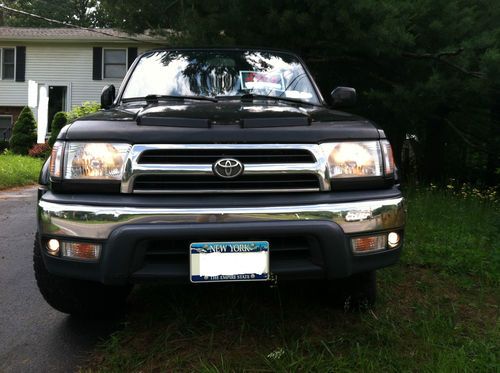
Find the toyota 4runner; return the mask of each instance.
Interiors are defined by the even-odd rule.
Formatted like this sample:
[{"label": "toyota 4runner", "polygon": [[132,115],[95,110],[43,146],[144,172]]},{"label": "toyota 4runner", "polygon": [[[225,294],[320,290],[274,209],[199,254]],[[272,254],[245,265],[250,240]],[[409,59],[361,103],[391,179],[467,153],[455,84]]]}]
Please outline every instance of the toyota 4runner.
[{"label": "toyota 4runner", "polygon": [[[292,53],[274,50],[229,48],[225,49],[165,49],[150,51],[138,57],[128,72],[117,94],[113,86],[104,87],[101,98],[103,110],[77,120],[63,128],[41,173],[38,203],[38,230],[34,252],[34,266],[38,287],[48,303],[62,312],[85,315],[107,313],[120,309],[134,283],[147,280],[192,283],[202,287],[214,282],[303,280],[320,279],[326,288],[352,301],[372,304],[375,299],[375,270],[397,262],[402,247],[405,219],[404,202],[399,187],[391,147],[383,131],[366,119],[329,108],[301,59]],[[339,87],[332,92],[333,107],[347,106],[355,101],[356,94],[353,88]]]}]

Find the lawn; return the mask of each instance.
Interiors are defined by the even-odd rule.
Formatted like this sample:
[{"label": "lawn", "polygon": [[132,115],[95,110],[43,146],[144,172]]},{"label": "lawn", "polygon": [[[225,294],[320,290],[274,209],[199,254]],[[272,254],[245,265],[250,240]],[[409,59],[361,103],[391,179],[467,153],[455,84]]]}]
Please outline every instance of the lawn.
[{"label": "lawn", "polygon": [[422,191],[409,193],[409,212],[404,255],[398,265],[379,271],[379,301],[374,309],[361,312],[347,312],[324,305],[320,295],[310,291],[312,287],[281,283],[275,288],[264,286],[225,286],[173,287],[158,285],[137,287],[130,301],[130,308],[122,327],[99,345],[81,371],[120,372],[124,371],[281,372],[398,372],[402,371],[435,372],[498,372],[500,344],[499,311],[500,260],[499,229],[500,216],[498,203],[469,195],[455,196],[449,191]]},{"label": "lawn", "polygon": [[0,155],[0,190],[17,186],[21,186],[25,185],[34,184],[37,182],[39,173],[44,161],[40,159],[26,156],[12,155]]}]

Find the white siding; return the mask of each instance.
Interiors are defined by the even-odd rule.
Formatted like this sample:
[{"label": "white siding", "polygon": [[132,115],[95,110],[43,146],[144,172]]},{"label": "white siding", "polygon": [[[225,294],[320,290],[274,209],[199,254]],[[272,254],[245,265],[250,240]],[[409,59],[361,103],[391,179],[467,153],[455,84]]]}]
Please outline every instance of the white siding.
[{"label": "white siding", "polygon": [[24,106],[27,104],[28,94],[28,82],[20,82],[0,80],[0,106]]},{"label": "white siding", "polygon": [[[98,46],[105,47],[126,48],[133,45],[115,44],[106,44],[98,43],[94,44],[28,43],[1,43],[0,46],[26,45],[26,69],[25,82],[5,81],[0,79],[0,106],[23,106],[28,104],[28,80],[33,80],[40,84],[57,85],[67,85],[70,99],[68,109],[80,105],[86,101],[100,101],[100,93],[103,87],[108,84],[114,84],[118,90],[122,80],[105,79],[98,81],[92,80],[93,52],[93,47]],[[139,54],[149,48],[139,47]]]}]

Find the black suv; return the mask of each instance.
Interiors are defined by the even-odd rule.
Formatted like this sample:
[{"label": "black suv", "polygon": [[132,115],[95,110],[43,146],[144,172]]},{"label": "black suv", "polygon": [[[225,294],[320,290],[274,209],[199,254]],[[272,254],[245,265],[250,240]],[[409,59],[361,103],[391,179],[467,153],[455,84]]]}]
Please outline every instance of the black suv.
[{"label": "black suv", "polygon": [[[163,280],[173,282],[191,282],[201,287],[213,282],[239,281],[324,280],[325,287],[354,303],[375,301],[375,270],[396,262],[401,252],[405,219],[404,202],[397,184],[397,174],[390,145],[383,131],[368,120],[328,108],[302,60],[292,53],[274,50],[229,48],[225,49],[165,49],[150,51],[138,57],[127,74],[117,95],[113,86],[104,87],[101,100],[104,110],[71,123],[63,129],[41,174],[38,207],[38,233],[35,244],[34,261],[38,285],[47,302],[62,312],[85,315],[113,312],[121,308],[133,284],[145,280]],[[352,104],[357,96],[353,88],[339,87],[332,92],[334,108]]]}]

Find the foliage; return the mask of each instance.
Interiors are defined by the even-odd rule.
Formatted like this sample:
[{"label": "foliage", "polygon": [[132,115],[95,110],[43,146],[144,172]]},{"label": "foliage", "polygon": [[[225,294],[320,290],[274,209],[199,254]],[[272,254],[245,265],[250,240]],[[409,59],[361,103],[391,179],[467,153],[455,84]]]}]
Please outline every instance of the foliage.
[{"label": "foliage", "polygon": [[59,112],[54,115],[51,125],[51,135],[48,141],[48,144],[52,147],[54,144],[60,131],[67,123],[68,122],[67,115],[65,112]]},{"label": "foliage", "polygon": [[43,164],[43,160],[35,158],[24,156],[8,154],[10,152],[5,152],[4,154],[0,154],[0,189],[3,189],[18,186],[33,184],[37,182],[40,170]]},{"label": "foliage", "polygon": [[[447,194],[465,200],[472,201],[472,203],[476,203],[479,201],[485,202],[489,202],[494,204],[500,202],[498,198],[498,186],[493,186],[481,188],[482,187],[475,186],[469,183],[462,183],[464,184],[457,183],[455,179],[450,179],[447,184],[444,190]],[[430,185],[427,189],[427,191],[432,192],[438,192],[439,190],[438,186],[430,182]]]},{"label": "foliage", "polygon": [[51,150],[51,146],[47,143],[43,143],[45,144],[36,144],[29,150],[28,155],[32,157],[44,159],[44,160],[48,158],[50,156]]},{"label": "foliage", "polygon": [[14,154],[26,155],[31,147],[35,144],[36,140],[36,135],[35,131],[36,127],[36,122],[33,113],[29,107],[24,107],[15,123],[13,128],[13,132],[12,136],[10,140],[10,148]]},{"label": "foliage", "polygon": [[[55,2],[52,0],[3,0],[3,4],[12,8],[18,9],[47,18],[87,27],[96,26],[102,26],[104,21],[102,12],[98,11],[99,3],[97,0],[59,0]],[[5,12],[2,25],[2,18],[0,13],[0,26],[35,27],[61,27],[62,25],[48,22],[41,19]]]},{"label": "foliage", "polygon": [[81,106],[75,107],[69,112],[67,112],[67,122],[71,122],[83,116],[85,116],[98,111],[101,108],[99,103],[95,102],[91,102],[87,101],[88,102],[84,102]]},{"label": "foliage", "polygon": [[232,372],[257,371],[286,372],[493,372],[497,370],[500,332],[498,321],[500,259],[497,224],[500,219],[498,205],[473,196],[464,198],[453,195],[448,189],[410,191],[408,201],[409,217],[401,263],[378,272],[379,301],[375,309],[359,313],[350,313],[323,305],[324,293],[316,291],[318,284],[280,281],[272,288],[255,284],[235,284],[206,287],[186,286],[141,286],[133,294],[124,328],[114,333],[94,352],[88,371],[177,371]]}]

